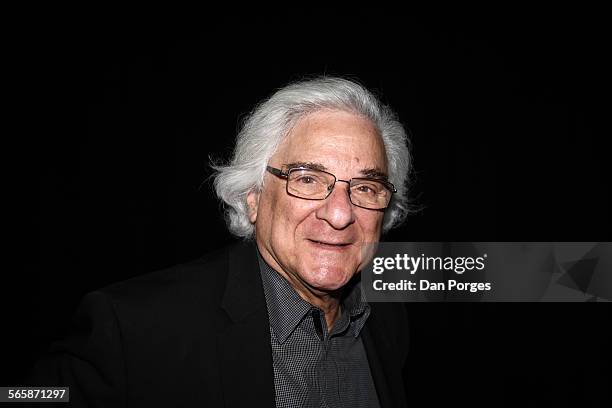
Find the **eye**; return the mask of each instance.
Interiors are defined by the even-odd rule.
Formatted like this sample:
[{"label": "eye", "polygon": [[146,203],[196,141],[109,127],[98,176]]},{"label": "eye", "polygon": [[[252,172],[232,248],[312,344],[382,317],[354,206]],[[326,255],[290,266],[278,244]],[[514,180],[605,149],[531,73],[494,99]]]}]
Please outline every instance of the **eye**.
[{"label": "eye", "polygon": [[354,193],[366,196],[373,196],[380,195],[384,188],[377,183],[373,181],[367,182],[362,182],[354,186],[352,190]]},{"label": "eye", "polygon": [[311,184],[316,182],[316,181],[313,177],[309,176],[303,176],[299,178],[298,177],[298,182],[302,183],[303,184]]},{"label": "eye", "polygon": [[370,186],[365,185],[361,185],[359,186],[358,186],[357,190],[362,193],[366,193],[370,194],[375,193],[377,192],[370,187]]}]

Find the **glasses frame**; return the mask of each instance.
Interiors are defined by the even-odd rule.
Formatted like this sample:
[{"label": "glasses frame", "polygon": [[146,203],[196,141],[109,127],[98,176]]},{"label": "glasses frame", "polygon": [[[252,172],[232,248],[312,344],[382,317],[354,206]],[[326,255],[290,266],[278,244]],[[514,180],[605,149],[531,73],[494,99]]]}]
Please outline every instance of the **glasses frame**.
[{"label": "glasses frame", "polygon": [[[334,174],[321,170],[308,167],[294,167],[290,168],[285,172],[281,169],[275,168],[267,165],[266,170],[276,176],[286,180],[286,190],[287,194],[297,198],[308,200],[319,201],[327,199],[334,190],[337,182],[343,182],[349,184],[348,193],[350,202],[354,205],[358,207],[370,210],[384,210],[389,207],[392,197],[389,200],[389,202],[386,207],[378,208],[372,208],[364,207],[354,203],[352,200],[350,187],[353,180],[375,181],[382,184],[393,194],[397,193],[397,190],[393,184],[384,179],[361,177],[352,178],[348,180],[342,180],[337,178]],[[290,173],[299,170],[313,170],[328,174],[334,178],[334,182],[332,187],[324,198],[307,198],[294,195],[289,190],[288,182]]]}]

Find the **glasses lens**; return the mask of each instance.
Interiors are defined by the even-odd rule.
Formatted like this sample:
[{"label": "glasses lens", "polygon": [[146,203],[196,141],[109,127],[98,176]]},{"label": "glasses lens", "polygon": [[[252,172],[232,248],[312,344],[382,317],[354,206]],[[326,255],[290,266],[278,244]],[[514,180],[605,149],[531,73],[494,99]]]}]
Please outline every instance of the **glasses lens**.
[{"label": "glasses lens", "polygon": [[390,201],[392,193],[384,183],[375,180],[367,179],[353,179],[351,183],[351,199],[354,204],[362,207],[374,209],[383,209],[387,207]]},{"label": "glasses lens", "polygon": [[328,173],[316,170],[308,169],[295,169],[290,171],[287,181],[287,188],[289,193],[298,197],[310,199],[322,199],[326,198],[335,181],[334,176]]}]

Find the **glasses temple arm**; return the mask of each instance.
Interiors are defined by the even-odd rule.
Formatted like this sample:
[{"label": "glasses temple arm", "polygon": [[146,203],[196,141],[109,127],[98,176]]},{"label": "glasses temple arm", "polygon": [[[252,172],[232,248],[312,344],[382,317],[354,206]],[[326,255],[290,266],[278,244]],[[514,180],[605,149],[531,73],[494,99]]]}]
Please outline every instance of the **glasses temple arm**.
[{"label": "glasses temple arm", "polygon": [[288,173],[284,173],[282,170],[269,166],[266,167],[267,171],[268,171],[274,175],[278,176],[279,177],[286,178],[288,177]]}]

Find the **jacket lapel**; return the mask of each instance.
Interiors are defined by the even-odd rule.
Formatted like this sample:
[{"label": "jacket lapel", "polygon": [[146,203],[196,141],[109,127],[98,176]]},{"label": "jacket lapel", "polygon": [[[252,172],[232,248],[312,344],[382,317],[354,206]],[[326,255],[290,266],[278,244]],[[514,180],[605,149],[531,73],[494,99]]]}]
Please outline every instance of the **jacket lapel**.
[{"label": "jacket lapel", "polygon": [[217,339],[220,356],[225,405],[229,407],[260,406],[273,407],[275,402],[274,379],[269,327],[269,322],[255,249],[254,245],[240,245],[230,249],[228,263],[229,267],[227,284],[222,304],[231,321],[225,331],[219,334]]},{"label": "jacket lapel", "polygon": [[402,368],[405,358],[404,352],[400,349],[394,347],[390,339],[393,338],[393,327],[384,324],[381,317],[388,313],[386,310],[379,310],[381,305],[371,303],[372,311],[361,334],[363,343],[367,354],[368,361],[381,408],[395,408],[406,407],[406,403],[402,373]]}]

